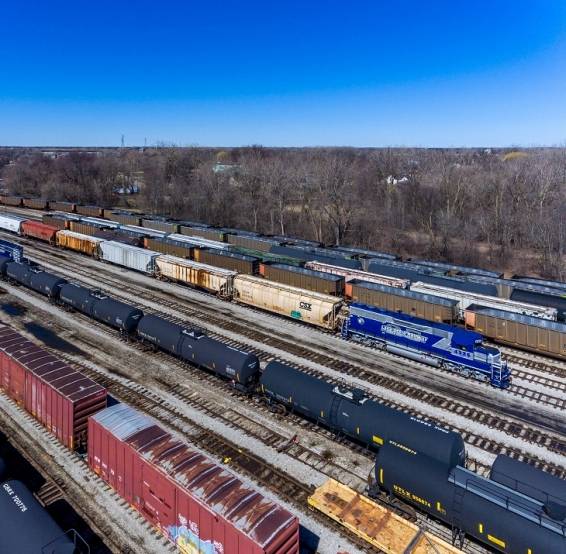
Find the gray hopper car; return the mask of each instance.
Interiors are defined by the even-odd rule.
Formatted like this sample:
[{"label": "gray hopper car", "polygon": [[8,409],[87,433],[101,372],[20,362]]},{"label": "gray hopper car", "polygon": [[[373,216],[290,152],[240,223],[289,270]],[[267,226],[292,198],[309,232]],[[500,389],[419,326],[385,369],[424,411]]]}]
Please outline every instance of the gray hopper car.
[{"label": "gray hopper car", "polygon": [[259,272],[259,259],[255,257],[229,252],[222,251],[215,249],[210,249],[198,248],[195,254],[195,260],[201,263],[234,271],[242,274],[255,275]]},{"label": "gray hopper car", "polygon": [[428,294],[424,294],[380,284],[355,280],[350,282],[352,290],[351,297],[353,302],[366,304],[395,312],[399,312],[416,317],[438,322],[455,323],[458,319],[458,301],[443,298]]},{"label": "gray hopper car", "polygon": [[221,242],[225,242],[226,237],[226,233],[219,229],[211,227],[207,227],[191,226],[181,224],[179,227],[179,233],[184,235],[191,236],[195,236],[210,240]]},{"label": "gray hopper car", "polygon": [[160,231],[167,233],[178,233],[179,227],[179,223],[160,219],[142,218],[141,222],[141,226],[145,228]]},{"label": "gray hopper car", "polygon": [[112,221],[119,223],[123,225],[129,225],[140,226],[141,222],[141,218],[140,214],[136,214],[124,212],[114,211],[106,211],[105,217]]},{"label": "gray hopper car", "polygon": [[266,237],[242,235],[238,234],[226,234],[226,241],[230,244],[243,248],[265,252],[269,252],[272,246],[277,246],[281,244],[280,242]]},{"label": "gray hopper car", "polygon": [[104,217],[104,209],[100,207],[96,206],[88,205],[76,205],[76,213],[87,216],[96,217]]},{"label": "gray hopper car", "polygon": [[343,276],[336,275],[294,266],[279,264],[264,264],[263,270],[263,274],[266,279],[282,283],[306,290],[337,296],[343,296],[344,290],[345,280]]}]

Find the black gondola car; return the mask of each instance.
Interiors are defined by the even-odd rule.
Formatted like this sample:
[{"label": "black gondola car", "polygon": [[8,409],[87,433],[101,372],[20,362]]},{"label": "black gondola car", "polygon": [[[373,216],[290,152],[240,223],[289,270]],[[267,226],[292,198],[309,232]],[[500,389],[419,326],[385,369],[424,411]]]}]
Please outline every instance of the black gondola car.
[{"label": "black gondola car", "polygon": [[199,331],[188,329],[157,316],[147,315],[141,319],[137,330],[138,336],[160,348],[198,366],[206,368],[228,379],[232,380],[238,385],[247,389],[256,383],[259,370],[259,361],[256,355],[241,351],[220,342]]}]

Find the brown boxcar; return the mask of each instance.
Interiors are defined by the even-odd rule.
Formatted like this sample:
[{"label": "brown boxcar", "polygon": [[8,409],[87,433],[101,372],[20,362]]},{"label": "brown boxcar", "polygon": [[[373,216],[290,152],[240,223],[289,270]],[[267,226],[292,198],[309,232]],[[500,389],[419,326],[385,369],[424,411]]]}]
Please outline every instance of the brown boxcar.
[{"label": "brown boxcar", "polygon": [[104,218],[104,208],[96,206],[84,205],[77,204],[75,209],[76,213],[87,216],[98,217]]},{"label": "brown boxcar", "polygon": [[24,198],[23,203],[24,207],[31,208],[31,209],[48,210],[49,208],[49,202],[46,200],[38,198]]},{"label": "brown boxcar", "polygon": [[124,404],[117,404],[91,417],[89,423],[88,463],[90,467],[128,503],[138,510],[143,516],[183,552],[193,551],[192,545],[199,545],[199,552],[222,552],[226,554],[297,554],[299,550],[299,523],[297,517],[245,484],[235,475],[158,426],[154,420]]},{"label": "brown boxcar", "polygon": [[55,238],[58,231],[58,227],[50,225],[34,220],[27,220],[22,223],[21,228],[21,234],[27,237],[35,238],[53,244],[55,243]]},{"label": "brown boxcar", "polygon": [[42,217],[42,222],[45,224],[60,230],[64,229],[68,229],[70,224],[70,220],[62,217],[49,214],[44,214]]},{"label": "brown boxcar", "polygon": [[179,223],[175,222],[163,220],[146,218],[142,218],[141,222],[141,226],[147,228],[165,232],[166,233],[178,233],[179,227]]},{"label": "brown boxcar", "polygon": [[465,320],[466,326],[497,342],[511,345],[515,347],[566,360],[566,324],[535,317],[480,306],[472,305],[465,310]]},{"label": "brown boxcar", "polygon": [[202,263],[230,270],[243,274],[256,275],[259,270],[259,259],[254,257],[230,252],[222,251],[215,249],[195,248],[194,255],[195,260]]},{"label": "brown boxcar", "polygon": [[136,214],[130,213],[117,211],[113,211],[105,210],[105,217],[110,220],[124,225],[128,225],[141,226],[141,214]]},{"label": "brown boxcar", "polygon": [[19,207],[23,205],[23,197],[19,196],[9,195],[0,195],[0,203],[6,205],[12,206]]},{"label": "brown boxcar", "polygon": [[263,268],[262,274],[267,279],[296,287],[302,289],[327,294],[339,296],[343,295],[345,280],[343,276],[320,272],[300,267],[281,264],[262,264]]},{"label": "brown boxcar", "polygon": [[146,248],[158,252],[183,258],[194,259],[194,247],[190,244],[164,239],[147,237],[143,239],[145,249]]},{"label": "brown boxcar", "polygon": [[49,204],[51,210],[72,213],[76,213],[76,204],[71,202],[63,201],[50,201]]},{"label": "brown boxcar", "polygon": [[14,401],[22,406],[54,435],[62,444],[71,449],[80,448],[86,444],[88,427],[87,423],[88,417],[106,407],[107,399],[106,389],[77,371],[60,359],[33,343],[9,326],[0,323],[0,386]]},{"label": "brown boxcar", "polygon": [[266,237],[245,235],[231,234],[226,234],[226,242],[235,246],[268,253],[273,246],[280,246],[281,242],[271,238]]},{"label": "brown boxcar", "polygon": [[458,301],[412,291],[380,284],[354,280],[346,284],[352,301],[370,305],[395,312],[399,312],[433,321],[452,323],[458,321]]},{"label": "brown boxcar", "polygon": [[190,226],[181,224],[179,227],[179,233],[185,235],[191,236],[195,236],[210,240],[221,242],[225,242],[226,234],[222,231],[216,228],[212,227],[206,227]]}]

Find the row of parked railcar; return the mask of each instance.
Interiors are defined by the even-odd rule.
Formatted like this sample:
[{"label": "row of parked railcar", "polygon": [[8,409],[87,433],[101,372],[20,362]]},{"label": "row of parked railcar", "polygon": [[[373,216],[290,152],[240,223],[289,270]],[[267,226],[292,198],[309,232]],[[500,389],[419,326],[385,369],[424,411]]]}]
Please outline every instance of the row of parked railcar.
[{"label": "row of parked railcar", "polygon": [[[553,333],[563,334],[561,325],[547,326],[538,319],[563,321],[566,310],[566,299],[559,297],[559,288],[554,288],[555,295],[544,294],[551,289],[546,284],[516,282],[520,288],[514,290],[517,300],[497,297],[501,284],[493,285],[491,281],[504,281],[485,271],[471,269],[469,277],[449,277],[434,273],[421,262],[408,263],[392,259],[381,253],[382,257],[370,261],[368,272],[332,264],[340,263],[340,255],[368,255],[369,250],[347,249],[339,254],[332,252],[331,263],[308,261],[301,270],[290,265],[263,263],[256,257],[243,255],[228,243],[187,235],[171,235],[164,232],[130,225],[108,230],[109,220],[83,217],[74,213],[45,215],[43,220],[51,225],[56,220],[58,228],[77,229],[107,240],[127,241],[160,252],[183,256],[210,266],[218,266],[228,270],[251,275],[259,274],[305,290],[324,293],[341,291],[347,301],[359,302],[423,318],[430,321],[465,324],[474,320],[465,314],[478,306],[525,316],[525,324],[535,329],[540,341],[514,341],[515,334],[482,332],[491,339],[545,354],[564,358],[566,354],[566,344],[561,340],[549,340],[547,329],[552,328]],[[304,311],[273,305],[273,311],[320,325],[320,319],[305,316]],[[185,232],[207,230],[207,236],[225,240],[226,233],[218,233],[218,229],[185,225]],[[340,318],[329,316],[321,323],[324,328],[340,324]],[[98,246],[87,244],[83,251],[98,252]],[[312,250],[313,246],[300,244],[302,255]],[[204,267],[198,272],[200,283],[206,283],[208,278],[202,278]],[[408,275],[405,268],[398,274],[398,267],[409,265],[412,269]],[[222,286],[222,295],[228,297],[227,286]],[[464,269],[451,267],[450,273]],[[412,283],[408,277],[420,280]],[[264,302],[260,307],[270,309]],[[336,279],[336,274],[344,280]],[[207,288],[213,292],[221,291]]]},{"label": "row of parked railcar", "polygon": [[[372,493],[384,492],[395,495],[453,526],[459,533],[466,533],[502,552],[537,551],[565,552],[564,524],[565,482],[523,465],[507,467],[497,474],[502,478],[483,479],[465,468],[465,447],[461,436],[374,401],[363,392],[331,383],[304,373],[296,368],[273,361],[262,372],[255,356],[243,352],[235,363],[233,351],[228,362],[225,356],[230,348],[219,345],[201,350],[206,356],[194,360],[195,344],[207,337],[154,315],[144,315],[141,310],[71,283],[51,274],[41,280],[52,283],[53,288],[40,290],[42,294],[57,298],[57,287],[61,302],[166,351],[240,384],[242,390],[258,394],[273,406],[292,410],[378,451]],[[90,417],[88,441],[89,465],[136,507],[142,507],[144,489],[136,496],[136,485],[142,477],[152,484],[151,490],[169,491],[169,508],[157,499],[157,509],[143,514],[173,540],[182,540],[177,533],[179,523],[172,514],[174,506],[182,516],[187,486],[179,491],[179,484],[187,482],[184,470],[182,477],[172,470],[169,458],[156,454],[155,444],[181,449],[181,445],[147,418],[122,405],[117,405]],[[188,495],[208,517],[201,487],[189,487]],[[285,537],[295,541],[293,517],[281,510],[285,525]],[[125,467],[117,462],[121,450],[132,453],[132,463]],[[358,310],[356,317],[369,318],[368,314]],[[183,344],[187,340],[192,344],[188,349]],[[0,341],[0,353],[5,351]],[[29,286],[23,278],[20,283]]]},{"label": "row of parked railcar", "polygon": [[[282,235],[265,236],[258,233],[237,229],[216,227],[204,223],[173,220],[164,216],[147,215],[123,210],[93,206],[86,206],[79,203],[60,201],[50,201],[39,198],[27,198],[15,195],[1,194],[0,204],[25,207],[36,209],[58,211],[105,218],[123,224],[141,226],[171,232],[177,232],[229,243],[248,249],[260,251],[268,251],[274,246],[288,246],[297,250],[291,252],[301,258],[299,251],[306,252],[311,256],[321,256],[334,259],[351,259],[359,261],[365,270],[371,262],[389,264],[397,269],[439,276],[462,276],[476,278],[498,279],[504,277],[501,272],[453,264],[423,260],[400,260],[396,255],[367,249],[342,246],[324,247],[320,242]],[[541,279],[519,275],[514,275],[513,280],[516,286],[525,285],[541,286],[566,291],[566,283]]]},{"label": "row of parked railcar", "polygon": [[[291,409],[378,449],[378,461],[375,474],[375,487],[399,496],[452,525],[457,531],[469,533],[494,548],[504,551],[564,551],[564,535],[562,481],[549,481],[548,475],[537,472],[536,477],[513,469],[506,473],[507,484],[503,487],[496,479],[485,480],[463,468],[464,447],[460,437],[406,416],[401,425],[397,415],[392,418],[392,412],[377,414],[384,406],[372,402],[361,391],[345,389],[309,376],[296,369],[273,362],[265,370],[258,381],[263,395],[275,404]],[[525,501],[524,492],[536,479],[540,497]],[[415,330],[398,330],[388,321],[385,326],[401,339],[410,338]],[[153,332],[146,336],[160,346]],[[518,511],[513,508],[520,499],[522,508]],[[424,472],[426,478],[419,477],[416,483],[413,477]],[[519,474],[525,478],[523,485],[518,485]],[[467,486],[473,479],[474,485],[471,489]],[[368,317],[364,312],[355,316]],[[497,517],[488,515],[496,512]]]},{"label": "row of parked railcar", "polygon": [[[396,309],[381,313],[377,309],[372,312],[373,321],[377,322],[384,314],[389,314],[389,323],[386,327],[377,324],[365,326],[364,332],[354,333],[355,324],[350,323],[358,318],[352,309],[355,303],[348,307],[341,297],[309,291],[305,289],[255,276],[206,265],[192,260],[166,255],[115,241],[106,241],[71,231],[61,230],[56,233],[56,244],[91,254],[95,252],[102,260],[154,275],[160,278],[192,285],[232,300],[320,326],[332,331],[341,328],[342,337],[356,340],[469,377],[485,381],[498,388],[507,388],[511,381],[511,375],[505,363],[497,351],[486,354],[479,335],[462,331],[449,333],[447,326],[412,317],[404,319],[395,314]],[[343,276],[300,268],[287,271],[279,266],[261,266],[265,269],[280,270],[304,281],[307,287],[312,281],[313,275],[322,281],[325,276],[335,288],[337,282],[343,282]],[[415,294],[402,288],[394,288],[394,291],[410,296]],[[437,340],[440,334],[450,339],[442,341],[441,347]],[[384,286],[373,283],[364,283],[369,287]],[[368,304],[376,303],[364,298],[363,303]],[[359,290],[364,290],[362,282]]]}]

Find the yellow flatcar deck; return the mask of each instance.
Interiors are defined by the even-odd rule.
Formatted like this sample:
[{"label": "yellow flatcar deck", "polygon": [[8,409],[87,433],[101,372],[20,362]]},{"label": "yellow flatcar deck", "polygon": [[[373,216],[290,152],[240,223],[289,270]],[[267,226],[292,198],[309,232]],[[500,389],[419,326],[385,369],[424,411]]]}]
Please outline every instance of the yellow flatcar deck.
[{"label": "yellow flatcar deck", "polygon": [[308,500],[310,506],[322,512],[342,525],[378,549],[388,554],[463,554],[460,550],[428,532],[424,532],[418,525],[406,520],[388,509],[376,503],[346,486],[331,479],[316,489],[314,494]]}]

